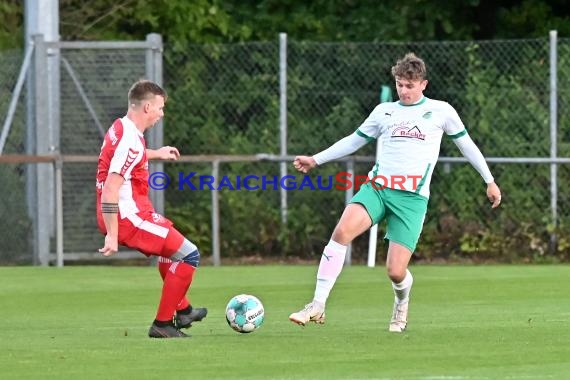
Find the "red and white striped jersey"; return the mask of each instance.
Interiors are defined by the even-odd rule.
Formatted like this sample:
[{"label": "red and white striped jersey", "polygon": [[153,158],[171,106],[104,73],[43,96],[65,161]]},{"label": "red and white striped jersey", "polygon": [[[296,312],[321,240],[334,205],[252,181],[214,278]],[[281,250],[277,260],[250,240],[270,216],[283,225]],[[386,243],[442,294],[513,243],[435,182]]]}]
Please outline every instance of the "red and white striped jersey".
[{"label": "red and white striped jersey", "polygon": [[122,176],[125,180],[119,191],[119,218],[123,219],[134,214],[140,214],[155,211],[148,195],[149,190],[148,181],[149,174],[144,135],[138,130],[133,122],[125,116],[115,121],[105,135],[98,161],[97,180],[96,184],[97,190],[97,212],[98,218],[102,223],[100,208],[102,189],[109,173],[116,173]]}]

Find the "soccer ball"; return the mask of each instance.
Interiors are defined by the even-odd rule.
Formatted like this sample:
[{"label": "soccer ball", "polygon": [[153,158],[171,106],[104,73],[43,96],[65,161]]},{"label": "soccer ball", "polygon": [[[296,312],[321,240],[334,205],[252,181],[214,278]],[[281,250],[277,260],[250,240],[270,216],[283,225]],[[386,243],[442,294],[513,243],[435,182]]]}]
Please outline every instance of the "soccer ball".
[{"label": "soccer ball", "polygon": [[245,294],[241,294],[233,297],[228,303],[226,307],[226,320],[229,326],[234,330],[240,333],[248,333],[252,332],[261,326],[264,320],[264,309],[263,305],[259,299],[252,295]]}]

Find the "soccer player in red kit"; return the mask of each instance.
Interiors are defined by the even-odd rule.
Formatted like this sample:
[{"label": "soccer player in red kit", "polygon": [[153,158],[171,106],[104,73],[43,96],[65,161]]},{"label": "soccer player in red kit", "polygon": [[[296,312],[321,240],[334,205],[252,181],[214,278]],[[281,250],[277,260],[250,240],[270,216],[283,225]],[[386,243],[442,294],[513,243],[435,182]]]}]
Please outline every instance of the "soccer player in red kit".
[{"label": "soccer player in red kit", "polygon": [[150,337],[159,338],[188,337],[179,329],[190,327],[192,322],[201,320],[207,315],[207,308],[192,308],[186,294],[192,281],[194,273],[199,265],[200,255],[196,246],[175,229],[172,222],[155,211],[148,195],[148,159],[177,160],[180,154],[175,147],[165,146],[157,150],[147,149],[143,133],[157,123],[163,116],[167,94],[161,87],[152,81],[142,80],[133,84],[128,94],[128,110],[126,116],[116,120],[106,133],[98,161],[97,182],[97,218],[99,230],[105,235],[104,247],[98,250],[106,257],[117,253],[119,244],[139,251],[147,256],[158,256],[158,268],[163,281],[162,294],[157,313],[148,333]]}]

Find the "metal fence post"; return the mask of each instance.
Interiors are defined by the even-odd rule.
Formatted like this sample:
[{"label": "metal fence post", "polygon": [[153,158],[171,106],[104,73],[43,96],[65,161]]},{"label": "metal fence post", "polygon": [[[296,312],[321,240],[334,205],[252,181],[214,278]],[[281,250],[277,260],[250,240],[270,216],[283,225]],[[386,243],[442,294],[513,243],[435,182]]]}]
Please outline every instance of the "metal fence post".
[{"label": "metal fence post", "polygon": [[[346,163],[346,170],[348,174],[349,178],[354,179],[354,159],[351,155]],[[345,265],[352,265],[352,243],[349,243],[347,249],[345,260]],[[345,207],[352,198],[354,194],[354,186],[350,186],[345,193]],[[353,180],[353,185],[356,183],[356,180]]]},{"label": "metal fence post", "polygon": [[54,163],[55,173],[55,199],[56,233],[56,263],[57,267],[63,267],[64,263],[63,248],[63,189],[62,170],[63,164],[61,156],[59,156]]},{"label": "metal fence post", "polygon": [[[35,148],[33,152],[37,155],[45,155],[50,153],[50,133],[49,126],[46,126],[46,119],[49,114],[48,60],[46,46],[43,35],[34,35],[34,50],[34,104],[33,111]],[[49,265],[50,236],[50,230],[54,223],[50,219],[50,205],[53,201],[49,194],[54,182],[49,180],[54,169],[51,164],[39,163],[35,167],[35,186],[33,190],[35,194],[35,210],[33,218],[34,228],[34,263],[44,266]]]},{"label": "metal fence post", "polygon": [[218,190],[214,190],[218,187],[219,167],[220,161],[215,159],[212,163],[212,175],[214,179],[213,190],[211,190],[212,198],[212,250],[213,266],[220,266],[221,262],[220,253],[220,224],[219,201],[219,195]]},{"label": "metal fence post", "polygon": [[[287,33],[279,33],[279,67],[280,117],[280,153],[283,157],[287,155]],[[285,226],[287,222],[287,191],[281,185],[280,189],[281,209],[281,223]],[[287,162],[280,162],[280,170],[281,178],[285,178],[287,174]]]},{"label": "metal fence post", "polygon": [[[550,151],[550,156],[553,160],[557,158],[557,71],[557,31],[554,30],[549,32],[550,46],[550,138],[551,142]],[[550,173],[551,181],[550,185],[551,199],[551,211],[552,225],[553,229],[550,236],[549,250],[551,254],[555,254],[557,249],[557,241],[556,228],[558,224],[558,220],[557,205],[558,201],[557,186],[557,163],[550,163]]]},{"label": "metal fence post", "polygon": [[[378,224],[374,224],[369,231],[369,241],[367,263],[367,267],[375,267],[376,259],[377,246]],[[391,102],[393,99],[391,87],[387,85],[382,85],[380,91],[380,103]],[[377,140],[376,145],[376,153],[375,157],[377,162],[379,160],[381,151],[381,142]]]},{"label": "metal fence post", "polygon": [[[161,86],[163,85],[163,69],[162,65],[163,53],[163,43],[161,35],[156,33],[151,33],[146,36],[146,41],[148,45],[146,52],[146,77]],[[156,149],[163,146],[163,120],[160,120],[154,127],[149,130],[148,135],[148,147],[152,149]],[[164,196],[164,191],[158,191],[150,189],[150,197],[156,211],[161,214],[165,213]],[[150,172],[164,172],[164,166],[162,162],[158,161],[150,162]]]}]

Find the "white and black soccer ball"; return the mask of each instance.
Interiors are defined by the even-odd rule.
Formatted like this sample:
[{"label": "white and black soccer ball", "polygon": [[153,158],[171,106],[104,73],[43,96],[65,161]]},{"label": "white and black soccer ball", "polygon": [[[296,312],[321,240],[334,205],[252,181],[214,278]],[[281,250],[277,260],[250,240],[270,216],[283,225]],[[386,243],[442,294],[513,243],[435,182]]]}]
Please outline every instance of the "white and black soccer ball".
[{"label": "white and black soccer ball", "polygon": [[258,298],[252,295],[246,294],[241,294],[233,297],[228,303],[226,307],[226,319],[229,326],[234,330],[240,333],[249,333],[254,331],[260,327],[264,320],[264,306]]}]

